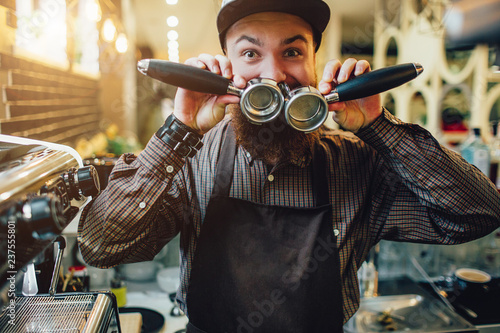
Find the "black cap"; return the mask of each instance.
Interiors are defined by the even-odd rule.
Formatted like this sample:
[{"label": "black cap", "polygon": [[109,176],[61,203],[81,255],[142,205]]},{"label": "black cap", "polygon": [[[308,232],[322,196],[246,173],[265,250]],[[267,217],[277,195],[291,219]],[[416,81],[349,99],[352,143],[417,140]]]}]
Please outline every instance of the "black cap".
[{"label": "black cap", "polygon": [[229,28],[237,21],[249,15],[264,12],[279,12],[291,14],[300,17],[310,24],[312,28],[317,51],[321,42],[321,37],[330,19],[330,8],[324,1],[320,0],[223,0],[222,5],[217,18],[217,26],[221,45],[224,49],[226,34]]}]

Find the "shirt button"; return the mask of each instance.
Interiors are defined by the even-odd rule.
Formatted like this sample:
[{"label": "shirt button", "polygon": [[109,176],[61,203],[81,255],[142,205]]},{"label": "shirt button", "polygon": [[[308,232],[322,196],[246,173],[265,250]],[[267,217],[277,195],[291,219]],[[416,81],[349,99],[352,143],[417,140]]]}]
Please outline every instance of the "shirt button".
[{"label": "shirt button", "polygon": [[340,232],[338,229],[334,229],[334,234],[336,237],[339,236]]},{"label": "shirt button", "polygon": [[247,151],[246,156],[247,158],[251,158],[251,154],[248,152]]},{"label": "shirt button", "polygon": [[167,173],[172,173],[174,171],[174,167],[170,165],[166,168]]},{"label": "shirt button", "polygon": [[271,182],[273,182],[275,178],[274,175],[270,174],[268,177],[268,180]]},{"label": "shirt button", "polygon": [[139,205],[139,208],[144,209],[146,207],[146,203],[145,202],[141,202]]}]

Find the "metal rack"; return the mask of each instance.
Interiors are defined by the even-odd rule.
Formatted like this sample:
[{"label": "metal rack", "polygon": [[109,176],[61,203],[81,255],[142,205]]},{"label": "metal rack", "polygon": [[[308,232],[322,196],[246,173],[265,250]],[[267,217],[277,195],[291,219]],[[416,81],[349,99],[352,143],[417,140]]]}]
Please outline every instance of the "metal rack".
[{"label": "metal rack", "polygon": [[[0,331],[5,333],[26,332],[32,333],[39,332],[49,332],[53,333],[62,332],[68,333],[77,332],[108,332],[110,324],[112,319],[118,320],[118,315],[116,311],[116,306],[110,293],[76,293],[74,294],[58,294],[54,296],[46,295],[29,296],[27,297],[20,296],[15,298],[15,308],[12,312],[13,316],[8,316],[8,311],[5,311],[0,317]],[[114,331],[120,332],[119,323]]]}]

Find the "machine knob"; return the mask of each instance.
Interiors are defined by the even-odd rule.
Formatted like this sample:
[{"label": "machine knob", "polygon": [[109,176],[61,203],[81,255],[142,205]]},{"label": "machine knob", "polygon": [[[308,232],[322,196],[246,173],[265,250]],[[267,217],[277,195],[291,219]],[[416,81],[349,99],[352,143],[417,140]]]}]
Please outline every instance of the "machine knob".
[{"label": "machine knob", "polygon": [[40,196],[34,197],[27,201],[22,207],[22,215],[28,229],[32,231],[32,235],[39,239],[48,239],[61,232],[66,226],[67,221],[63,213],[63,208],[59,199],[52,194],[46,194]]},{"label": "machine knob", "polygon": [[84,167],[77,170],[75,177],[75,183],[81,193],[85,196],[97,196],[100,192],[100,184],[98,174],[96,168],[92,165]]}]

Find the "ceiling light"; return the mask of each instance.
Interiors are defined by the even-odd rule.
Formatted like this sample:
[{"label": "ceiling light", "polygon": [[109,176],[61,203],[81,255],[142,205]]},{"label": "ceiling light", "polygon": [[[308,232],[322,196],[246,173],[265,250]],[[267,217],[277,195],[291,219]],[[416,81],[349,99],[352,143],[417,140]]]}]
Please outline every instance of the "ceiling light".
[{"label": "ceiling light", "polygon": [[167,37],[169,41],[175,41],[177,40],[179,36],[177,32],[178,31],[172,30],[171,30],[167,33]]},{"label": "ceiling light", "polygon": [[171,49],[178,49],[179,47],[179,43],[176,41],[172,40],[168,42],[168,48]]},{"label": "ceiling light", "polygon": [[179,21],[177,17],[175,16],[169,16],[166,21],[168,26],[171,27],[176,27],[178,25]]},{"label": "ceiling light", "polygon": [[116,32],[116,28],[113,22],[113,21],[109,18],[104,21],[102,30],[103,38],[105,41],[110,42],[114,40]]},{"label": "ceiling light", "polygon": [[168,49],[168,52],[169,56],[179,56],[179,50],[177,49]]},{"label": "ceiling light", "polygon": [[87,2],[85,10],[87,18],[92,21],[96,22],[100,22],[102,14],[101,9],[99,5],[96,1],[89,1],[91,2]]},{"label": "ceiling light", "polygon": [[120,33],[117,38],[115,44],[115,46],[118,52],[123,54],[124,53],[127,51],[128,47],[128,41],[125,35],[126,34]]},{"label": "ceiling light", "polygon": [[178,3],[178,0],[166,0],[166,3],[170,5],[174,5]]}]

